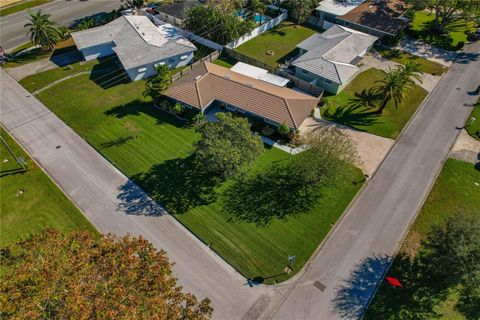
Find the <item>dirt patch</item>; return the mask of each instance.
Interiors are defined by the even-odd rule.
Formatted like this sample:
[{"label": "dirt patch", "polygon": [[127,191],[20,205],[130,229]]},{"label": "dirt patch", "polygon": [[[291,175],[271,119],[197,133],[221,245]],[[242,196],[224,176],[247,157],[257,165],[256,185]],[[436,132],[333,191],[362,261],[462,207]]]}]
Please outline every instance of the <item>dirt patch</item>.
[{"label": "dirt patch", "polygon": [[422,238],[419,232],[418,232],[414,230],[410,230],[400,250],[403,253],[411,258],[413,258],[416,254],[421,246],[421,242]]}]

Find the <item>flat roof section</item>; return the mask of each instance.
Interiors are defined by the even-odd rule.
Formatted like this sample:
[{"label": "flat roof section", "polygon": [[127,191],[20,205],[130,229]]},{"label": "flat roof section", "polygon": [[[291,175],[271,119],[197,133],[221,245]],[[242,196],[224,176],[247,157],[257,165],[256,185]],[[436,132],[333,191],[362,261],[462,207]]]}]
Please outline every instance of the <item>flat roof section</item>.
[{"label": "flat roof section", "polygon": [[365,1],[366,0],[323,0],[320,4],[316,9],[318,11],[322,11],[337,16],[345,15],[352,10]]}]

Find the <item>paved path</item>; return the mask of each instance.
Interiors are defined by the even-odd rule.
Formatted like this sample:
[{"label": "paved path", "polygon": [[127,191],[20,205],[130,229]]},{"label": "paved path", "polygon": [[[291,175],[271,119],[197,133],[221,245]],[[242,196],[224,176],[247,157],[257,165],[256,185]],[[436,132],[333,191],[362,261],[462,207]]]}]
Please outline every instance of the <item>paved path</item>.
[{"label": "paved path", "polygon": [[456,159],[469,162],[475,164],[480,163],[480,141],[475,139],[471,136],[469,134],[465,129],[463,129],[457,139],[450,153],[450,156]]},{"label": "paved path", "polygon": [[263,286],[251,288],[245,285],[245,279],[211,251],[178,223],[175,219],[168,215],[145,194],[72,130],[2,70],[0,70],[1,98],[0,121],[14,137],[55,181],[69,197],[84,213],[91,222],[103,233],[142,235],[153,243],[156,247],[165,249],[172,261],[176,263],[174,270],[185,288],[201,297],[208,297],[212,300],[216,319],[239,319],[262,292],[267,289]]},{"label": "paved path", "polygon": [[478,97],[471,93],[480,82],[480,60],[477,56],[480,52],[480,42],[467,47],[469,59],[463,59],[453,64],[450,70],[433,91],[396,143],[372,179],[354,201],[323,246],[307,266],[306,271],[296,279],[293,290],[286,296],[278,296],[270,297],[270,305],[266,307],[259,303],[252,307],[250,314],[261,314],[262,318],[285,319],[318,319],[323,320],[360,318],[398,247],[421,206],[459,133],[458,127],[463,127]]},{"label": "paved path", "polygon": [[42,92],[56,85],[57,84],[81,75],[88,74],[92,73],[90,72],[92,71],[84,71],[82,72],[76,73],[57,80],[49,84],[48,85],[33,92],[32,93],[33,95],[37,95]]},{"label": "paved path", "polygon": [[[62,25],[68,25],[76,19],[99,12],[109,12],[120,7],[121,3],[120,0],[91,0],[87,1],[79,0],[57,0],[47,4],[32,8],[32,12],[40,9],[45,13],[52,14],[52,20]],[[27,10],[16,13],[0,18],[0,44],[6,52],[28,41],[24,27],[27,20],[28,12]]]}]

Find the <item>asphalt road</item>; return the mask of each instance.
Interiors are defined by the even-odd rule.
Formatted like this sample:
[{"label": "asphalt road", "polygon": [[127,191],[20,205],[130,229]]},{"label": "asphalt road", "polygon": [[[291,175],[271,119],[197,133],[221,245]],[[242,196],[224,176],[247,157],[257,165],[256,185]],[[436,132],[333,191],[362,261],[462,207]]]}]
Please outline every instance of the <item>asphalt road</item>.
[{"label": "asphalt road", "polygon": [[454,63],[450,70],[433,91],[396,143],[373,178],[359,195],[301,277],[295,281],[294,287],[286,297],[276,297],[277,309],[266,311],[262,317],[277,319],[318,319],[322,320],[343,319],[358,319],[362,314],[384,272],[419,210],[459,133],[458,127],[463,127],[471,112],[473,104],[480,98],[472,93],[480,83],[480,42],[467,47],[466,54],[471,59],[461,59]]},{"label": "asphalt road", "polygon": [[86,142],[35,98],[31,95],[3,70],[0,70],[0,86],[1,90],[0,117],[1,123],[39,164],[81,210],[100,232],[116,234],[120,236],[128,234],[141,235],[154,244],[157,248],[166,250],[171,260],[175,262],[174,272],[186,290],[194,293],[199,297],[211,298],[217,319],[240,319],[259,295],[268,290],[263,286],[251,288],[246,284],[246,279],[241,276],[229,265],[196,238],[128,179]]},{"label": "asphalt road", "polygon": [[[35,11],[40,9],[44,12],[52,15],[51,19],[61,25],[68,25],[76,19],[99,12],[109,12],[120,7],[121,3],[120,0],[56,0],[52,2],[41,6],[35,7],[30,10]],[[16,47],[28,41],[24,26],[27,22],[28,10],[19,12],[0,18],[0,46],[7,51]]]}]

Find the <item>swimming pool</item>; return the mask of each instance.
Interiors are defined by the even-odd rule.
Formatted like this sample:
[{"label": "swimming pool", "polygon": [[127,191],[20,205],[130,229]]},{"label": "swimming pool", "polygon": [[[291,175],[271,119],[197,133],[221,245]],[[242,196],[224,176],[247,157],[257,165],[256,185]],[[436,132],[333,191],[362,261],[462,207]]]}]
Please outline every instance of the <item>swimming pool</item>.
[{"label": "swimming pool", "polygon": [[271,18],[267,16],[262,15],[258,13],[255,13],[253,17],[254,21],[257,23],[265,23],[267,21],[271,20]]}]

